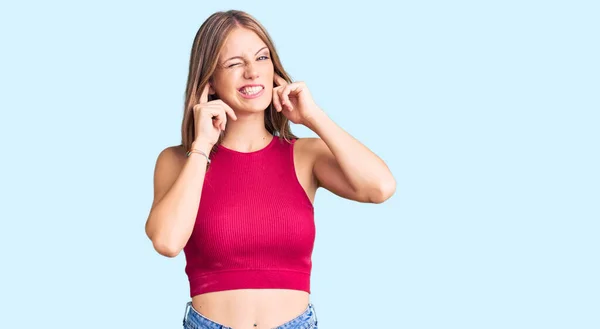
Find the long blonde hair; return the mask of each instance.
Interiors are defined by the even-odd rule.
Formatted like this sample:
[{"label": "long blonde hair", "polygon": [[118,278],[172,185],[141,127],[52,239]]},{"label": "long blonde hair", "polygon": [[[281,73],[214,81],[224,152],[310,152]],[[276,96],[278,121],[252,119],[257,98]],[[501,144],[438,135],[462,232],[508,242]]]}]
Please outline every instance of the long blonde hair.
[{"label": "long blonde hair", "polygon": [[[195,138],[195,126],[193,108],[198,103],[202,91],[212,76],[217,66],[219,54],[229,33],[238,26],[254,31],[267,46],[270,51],[275,73],[282,77],[290,84],[291,78],[283,68],[273,43],[266,29],[252,16],[242,11],[236,10],[215,12],[202,24],[196,34],[191,51],[187,84],[186,88],[183,121],[181,129],[182,137],[181,144],[187,152]],[[291,131],[289,121],[282,113],[275,110],[271,102],[265,113],[265,128],[273,135],[280,136],[287,141],[297,138]],[[223,137],[221,134],[213,150],[221,143]],[[209,101],[214,100],[213,96],[209,95]]]}]

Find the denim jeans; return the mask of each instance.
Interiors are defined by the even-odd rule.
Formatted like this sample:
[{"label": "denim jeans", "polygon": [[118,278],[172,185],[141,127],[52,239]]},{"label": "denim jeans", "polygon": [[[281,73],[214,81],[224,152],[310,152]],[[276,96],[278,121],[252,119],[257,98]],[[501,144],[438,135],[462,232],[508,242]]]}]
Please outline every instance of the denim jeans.
[{"label": "denim jeans", "polygon": [[[232,328],[225,326],[205,317],[192,307],[192,301],[187,302],[183,322],[183,328],[186,329],[233,329]],[[318,329],[317,324],[317,317],[313,303],[309,303],[305,311],[295,318],[275,328],[267,328],[270,329]],[[268,329],[259,327],[258,329]]]}]

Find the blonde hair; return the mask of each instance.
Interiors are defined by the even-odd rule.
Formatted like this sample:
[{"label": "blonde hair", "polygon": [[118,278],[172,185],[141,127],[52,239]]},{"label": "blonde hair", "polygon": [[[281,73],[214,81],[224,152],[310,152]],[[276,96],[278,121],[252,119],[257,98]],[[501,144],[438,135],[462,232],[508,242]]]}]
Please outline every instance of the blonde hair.
[{"label": "blonde hair", "polygon": [[[201,25],[195,36],[191,53],[188,77],[185,95],[184,112],[181,130],[182,136],[182,145],[185,150],[189,150],[195,138],[195,126],[193,108],[198,103],[202,91],[212,76],[217,66],[219,54],[230,32],[238,27],[246,28],[255,32],[258,36],[267,46],[270,52],[274,68],[274,73],[279,75],[290,84],[291,78],[283,68],[273,42],[265,28],[252,16],[242,11],[236,10],[215,12]],[[265,128],[273,135],[281,136],[287,141],[297,138],[291,131],[289,121],[282,113],[275,110],[271,102],[265,113]],[[213,148],[213,152],[217,145],[221,143],[223,136],[221,135]],[[213,96],[209,96],[209,101],[214,100]]]}]

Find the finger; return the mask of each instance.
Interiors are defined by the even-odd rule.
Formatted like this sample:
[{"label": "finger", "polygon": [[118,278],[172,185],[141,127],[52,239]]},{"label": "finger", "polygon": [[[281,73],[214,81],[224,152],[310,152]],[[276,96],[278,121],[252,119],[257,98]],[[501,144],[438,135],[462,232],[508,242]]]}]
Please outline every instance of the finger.
[{"label": "finger", "polygon": [[280,105],[281,110],[285,109],[283,108],[286,107],[288,106],[286,105],[282,94],[285,88],[281,87],[277,90],[277,98]]},{"label": "finger", "polygon": [[274,74],[274,80],[275,84],[279,86],[283,86],[287,84],[287,81],[282,77],[279,74],[275,73]]},{"label": "finger", "polygon": [[229,115],[234,121],[237,120],[237,117],[235,113],[226,103],[219,99],[220,100],[217,100],[218,103],[223,110],[225,114]]},{"label": "finger", "polygon": [[224,104],[223,108],[224,108],[226,114],[228,114],[235,122],[237,119],[237,117],[234,111],[230,107],[223,103]]},{"label": "finger", "polygon": [[226,119],[219,119],[218,122],[217,128],[222,131],[225,130],[226,124]]},{"label": "finger", "polygon": [[293,84],[288,84],[290,85],[285,86],[282,91],[281,94],[282,104],[288,107],[290,111],[293,110],[293,106],[289,98],[289,95],[299,87]]},{"label": "finger", "polygon": [[273,89],[273,96],[272,94],[273,100],[273,105],[278,112],[282,111],[282,107],[279,96],[279,92],[281,89],[281,87],[277,87]]},{"label": "finger", "polygon": [[222,123],[218,116],[214,116],[210,119],[212,120],[212,124],[215,129],[220,130]]},{"label": "finger", "polygon": [[220,106],[215,106],[217,107],[211,108],[210,112],[212,117],[213,122],[213,126],[218,129],[224,130],[225,128],[227,119],[225,113],[224,109]]},{"label": "finger", "polygon": [[222,122],[220,128],[223,132],[225,130],[228,118],[227,117],[228,112],[227,111],[228,107],[226,106],[222,106],[220,110],[220,117],[222,117]]},{"label": "finger", "polygon": [[199,98],[200,103],[206,103],[208,102],[209,84],[210,83],[206,83],[206,84],[200,96],[200,100]]}]

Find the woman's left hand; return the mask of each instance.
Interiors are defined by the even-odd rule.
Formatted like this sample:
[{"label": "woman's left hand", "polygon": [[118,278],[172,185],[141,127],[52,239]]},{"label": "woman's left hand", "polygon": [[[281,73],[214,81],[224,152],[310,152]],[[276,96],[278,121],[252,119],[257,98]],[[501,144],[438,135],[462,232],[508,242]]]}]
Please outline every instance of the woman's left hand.
[{"label": "woman's left hand", "polygon": [[289,83],[275,72],[274,76],[274,80],[277,86],[273,90],[273,104],[276,110],[283,113],[285,117],[295,124],[300,124],[307,125],[313,117],[314,117],[322,110],[317,106],[312,97],[308,88],[304,82],[297,82]]}]

